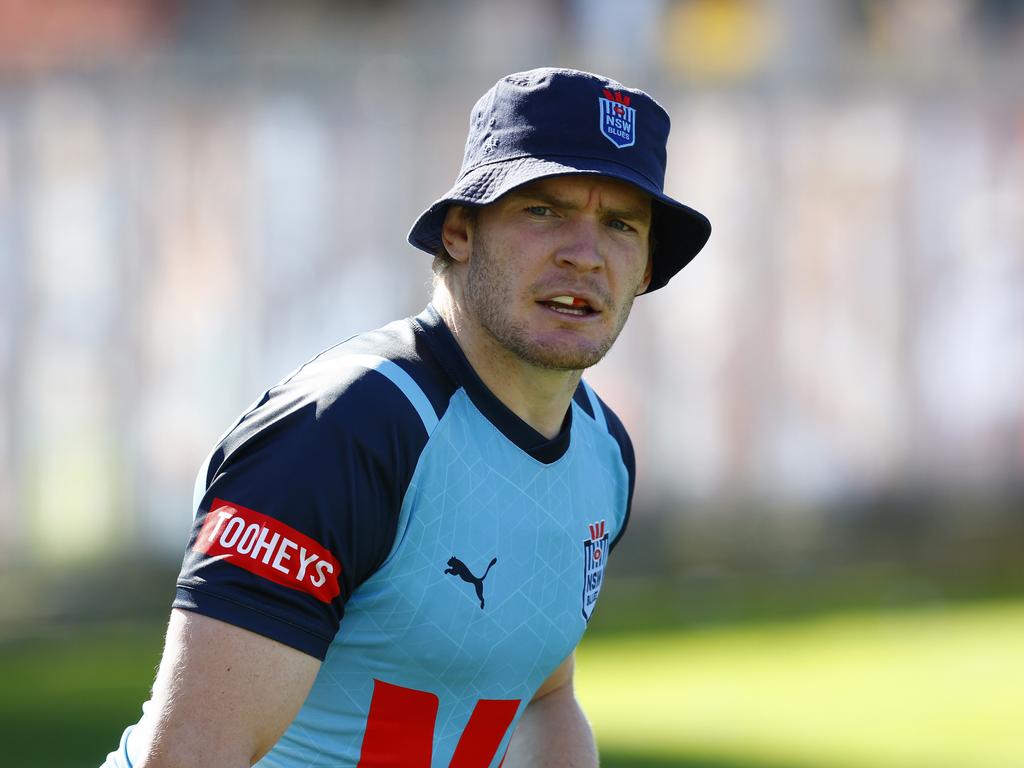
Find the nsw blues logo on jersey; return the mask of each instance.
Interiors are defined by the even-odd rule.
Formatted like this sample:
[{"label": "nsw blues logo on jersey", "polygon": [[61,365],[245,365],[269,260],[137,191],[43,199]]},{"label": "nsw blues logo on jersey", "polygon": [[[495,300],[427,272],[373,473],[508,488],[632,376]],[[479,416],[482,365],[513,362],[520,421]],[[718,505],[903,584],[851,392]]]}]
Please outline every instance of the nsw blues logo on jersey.
[{"label": "nsw blues logo on jersey", "polygon": [[604,96],[598,98],[600,110],[600,132],[619,149],[631,146],[635,143],[636,133],[636,110],[630,106],[631,97],[627,94],[602,88]]},{"label": "nsw blues logo on jersey", "polygon": [[603,579],[608,550],[609,534],[606,530],[605,520],[588,525],[590,536],[584,542],[584,580],[582,598],[582,612],[585,619],[589,622],[598,598]]}]

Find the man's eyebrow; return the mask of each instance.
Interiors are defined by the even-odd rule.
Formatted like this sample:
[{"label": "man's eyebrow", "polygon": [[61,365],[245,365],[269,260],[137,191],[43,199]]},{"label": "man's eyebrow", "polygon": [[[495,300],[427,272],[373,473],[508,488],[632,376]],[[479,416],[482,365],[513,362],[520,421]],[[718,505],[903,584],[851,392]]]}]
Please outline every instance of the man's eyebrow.
[{"label": "man's eyebrow", "polygon": [[[558,208],[570,210],[576,210],[580,207],[577,203],[561,198],[556,195],[527,187],[516,190],[512,193],[515,197],[533,200]],[[649,220],[651,213],[651,208],[640,205],[631,205],[627,205],[601,209],[603,214],[625,219],[644,221]]]},{"label": "man's eyebrow", "polygon": [[622,207],[618,207],[606,209],[605,213],[614,217],[623,219],[650,222],[652,214],[652,208],[649,206],[646,207],[638,205],[629,205]]}]

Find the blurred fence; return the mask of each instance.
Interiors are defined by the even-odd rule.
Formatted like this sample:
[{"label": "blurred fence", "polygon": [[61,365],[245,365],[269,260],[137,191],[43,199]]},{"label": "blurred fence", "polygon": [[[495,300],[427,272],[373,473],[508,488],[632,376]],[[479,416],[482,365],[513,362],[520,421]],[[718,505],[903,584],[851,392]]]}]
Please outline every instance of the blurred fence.
[{"label": "blurred fence", "polygon": [[[616,350],[589,375],[633,433],[640,470],[630,569],[655,564],[688,578],[746,561],[810,567],[843,560],[901,562],[909,550],[883,544],[933,542],[937,564],[957,552],[1007,563],[1024,548],[1018,537],[1024,487],[1024,99],[1015,88],[1024,65],[1022,15],[1009,2],[877,3],[639,2],[627,13],[609,2],[580,2],[310,4],[164,3],[120,38],[142,42],[110,55],[86,47],[6,47],[0,62],[0,570],[93,566],[113,558],[174,559],[187,533],[193,474],[222,430],[259,393],[327,344],[420,308],[428,298],[429,259],[403,243],[410,221],[448,186],[457,169],[470,105],[500,74],[545,63],[597,69],[652,91],[673,116],[668,191],[710,215],[715,231],[705,252],[666,290],[640,300]],[[0,19],[38,23],[38,13],[21,18],[0,6]]]}]

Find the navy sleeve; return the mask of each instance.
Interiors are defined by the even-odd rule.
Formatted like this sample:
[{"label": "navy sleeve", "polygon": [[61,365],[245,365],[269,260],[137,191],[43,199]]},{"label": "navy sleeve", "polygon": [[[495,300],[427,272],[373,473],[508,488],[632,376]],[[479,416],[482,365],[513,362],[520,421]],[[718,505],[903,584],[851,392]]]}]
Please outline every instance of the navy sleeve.
[{"label": "navy sleeve", "polygon": [[618,443],[623,462],[628,474],[628,493],[625,514],[622,525],[615,538],[611,543],[610,548],[613,552],[615,547],[625,532],[629,522],[635,486],[636,474],[635,456],[631,440],[623,424],[616,414],[602,402],[600,404],[604,411],[609,433]]},{"label": "navy sleeve", "polygon": [[[621,457],[628,476],[628,491],[625,512],[622,525],[610,546],[612,551],[625,532],[629,521],[635,486],[636,474],[635,457],[632,443],[626,430],[618,416],[595,393],[597,400],[602,411],[608,432],[618,445]],[[591,418],[595,417],[590,399],[581,381],[572,398]]]},{"label": "navy sleeve", "polygon": [[346,599],[384,562],[392,547],[403,497],[427,437],[423,423],[400,389],[377,371],[350,368],[339,378],[336,372],[315,366],[270,392],[221,442],[212,455],[179,579],[174,606],[207,615],[267,636],[322,660],[342,620]]}]

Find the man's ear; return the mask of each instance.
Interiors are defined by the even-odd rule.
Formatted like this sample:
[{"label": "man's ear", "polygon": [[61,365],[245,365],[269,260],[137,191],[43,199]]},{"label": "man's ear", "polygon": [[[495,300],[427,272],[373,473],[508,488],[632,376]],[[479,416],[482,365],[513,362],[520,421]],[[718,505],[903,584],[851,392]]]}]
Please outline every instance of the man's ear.
[{"label": "man's ear", "polygon": [[471,251],[471,238],[475,217],[467,207],[461,205],[452,204],[447,209],[441,232],[442,243],[449,254],[456,262],[463,263],[468,262]]}]

